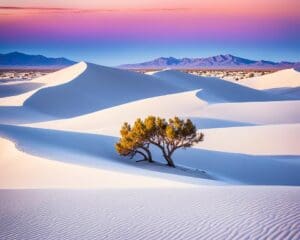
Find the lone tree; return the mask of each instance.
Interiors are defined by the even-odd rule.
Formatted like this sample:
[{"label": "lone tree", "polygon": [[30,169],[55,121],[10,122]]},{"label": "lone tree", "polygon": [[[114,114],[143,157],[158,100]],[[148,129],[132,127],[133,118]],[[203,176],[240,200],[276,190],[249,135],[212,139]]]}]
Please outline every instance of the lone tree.
[{"label": "lone tree", "polygon": [[153,162],[152,155],[150,149],[150,145],[153,145],[159,148],[162,152],[164,158],[169,166],[175,167],[175,165],[172,156],[175,151],[180,148],[187,148],[198,142],[203,141],[204,136],[203,133],[198,132],[195,126],[190,119],[182,120],[177,117],[167,120],[158,117],[150,116],[143,120],[137,119],[132,128],[129,123],[124,123],[120,131],[121,137],[115,146],[117,152],[122,156],[128,156],[132,158],[137,154],[141,155],[143,159],[138,161],[146,161]]}]

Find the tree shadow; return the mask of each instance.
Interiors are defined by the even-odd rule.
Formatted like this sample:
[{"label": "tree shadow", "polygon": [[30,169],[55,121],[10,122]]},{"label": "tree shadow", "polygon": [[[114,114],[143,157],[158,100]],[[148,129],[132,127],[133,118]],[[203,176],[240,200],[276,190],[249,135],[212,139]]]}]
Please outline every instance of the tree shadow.
[{"label": "tree shadow", "polygon": [[[229,153],[192,148],[187,150],[178,150],[174,155],[174,160],[177,165],[188,167],[189,171],[183,171],[184,168],[174,169],[160,165],[164,162],[160,153],[157,149],[153,148],[153,156],[160,164],[137,163],[133,160],[129,160],[118,156],[114,149],[114,145],[117,141],[116,137],[101,135],[33,128],[7,125],[0,125],[0,134],[10,139],[16,143],[18,148],[30,154],[48,158],[49,159],[81,165],[118,171],[166,178],[177,180],[188,181],[195,183],[192,179],[217,179],[233,183],[243,183],[259,185],[300,185],[300,156],[266,156]],[[195,174],[191,169],[205,170],[206,174]],[[186,176],[182,178],[178,178],[178,176]],[[187,179],[187,176],[192,178]]]},{"label": "tree shadow", "polygon": [[[98,168],[136,174],[152,176],[163,178],[167,178],[179,181],[182,179],[182,181],[192,183],[197,183],[196,179],[211,179],[208,175],[200,172],[196,172],[185,168],[172,169],[159,162],[159,161],[153,164],[139,163],[129,159],[121,157],[115,151],[114,146],[118,139],[119,138],[103,135],[91,134],[63,131],[8,125],[0,125],[0,134],[16,143],[18,149],[27,153],[53,160],[85,166]],[[182,177],[191,177],[189,180]],[[166,173],[163,175],[160,173]]]},{"label": "tree shadow", "polygon": [[218,175],[221,179],[242,182],[247,184],[262,185],[291,185],[300,186],[300,177],[299,173],[300,169],[300,156],[286,156],[274,155],[270,156],[260,155],[254,155],[234,153],[223,152],[200,149],[193,148],[188,150],[182,150],[175,153],[174,160],[177,164],[183,164],[183,165],[202,169],[214,176]]}]

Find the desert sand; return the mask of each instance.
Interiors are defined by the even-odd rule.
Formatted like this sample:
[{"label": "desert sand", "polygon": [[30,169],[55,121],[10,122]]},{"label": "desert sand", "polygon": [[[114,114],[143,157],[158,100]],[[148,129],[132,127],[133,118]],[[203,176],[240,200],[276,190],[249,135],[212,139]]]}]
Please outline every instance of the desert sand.
[{"label": "desert sand", "polygon": [[[24,86],[0,98],[0,164],[2,171],[0,178],[0,212],[1,219],[0,238],[11,239],[136,239],[299,239],[300,225],[300,174],[300,103],[294,91],[293,96],[281,91],[269,91],[274,88],[286,89],[300,87],[297,71],[285,70],[261,77],[268,80],[250,78],[248,83],[239,84],[214,78],[196,76],[173,70],[167,70],[143,74],[81,62],[70,67],[27,82],[23,82]],[[138,117],[155,115],[167,118],[175,116],[192,119],[205,136],[205,141],[187,150],[180,150],[173,156],[178,168],[172,169],[164,165],[160,153],[153,148],[156,164],[140,163],[118,156],[113,145],[117,141],[121,124],[126,121],[131,123]],[[0,84],[0,92],[6,92],[7,84]]]},{"label": "desert sand", "polygon": [[238,82],[246,86],[256,89],[264,90],[268,89],[283,88],[290,88],[299,87],[300,83],[300,72],[294,69],[286,69],[262,76],[247,79],[241,80]]},{"label": "desert sand", "polygon": [[200,187],[196,189],[148,189],[138,190],[134,189],[120,190],[113,189],[101,190],[4,190],[0,191],[1,220],[5,220],[5,224],[1,224],[0,239],[7,239],[146,239],[207,239],[212,240],[235,239],[290,239],[295,240],[299,239],[299,189],[291,187],[252,187],[246,186],[244,187]]}]

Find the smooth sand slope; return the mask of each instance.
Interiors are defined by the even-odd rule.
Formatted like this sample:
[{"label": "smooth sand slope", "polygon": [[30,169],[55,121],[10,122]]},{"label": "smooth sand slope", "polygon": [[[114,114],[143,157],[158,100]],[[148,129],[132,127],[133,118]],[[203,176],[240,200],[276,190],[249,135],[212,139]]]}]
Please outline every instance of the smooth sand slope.
[{"label": "smooth sand slope", "polygon": [[[0,106],[22,106],[26,100],[34,94],[39,91],[43,88],[51,87],[59,85],[64,84],[76,78],[86,70],[86,65],[83,61],[79,63],[74,65],[58,71],[26,82],[25,85],[32,86],[34,85],[36,87],[27,87],[26,90],[23,90],[24,93],[17,96],[17,97],[13,96],[9,96],[1,98]],[[0,84],[0,91],[4,91],[7,85]],[[23,92],[19,90],[19,94]],[[10,95],[16,95],[15,93]]]},{"label": "smooth sand slope", "polygon": [[24,101],[24,106],[29,107],[41,112],[61,118],[73,117],[129,102],[150,97],[164,95],[170,93],[182,92],[182,88],[169,85],[150,76],[142,74],[92,64],[81,63],[85,64],[87,69],[76,78],[67,83],[41,89]]},{"label": "smooth sand slope", "polygon": [[[200,98],[208,102],[240,102],[256,100],[261,101],[272,100],[276,99],[271,95],[232,83],[213,78],[205,78],[170,70],[156,73],[151,76],[82,62],[68,68],[37,79],[32,82],[42,84],[44,86],[15,97],[2,98],[1,105],[10,106],[17,106],[22,105],[43,113],[61,118],[73,117],[136,100],[157,96],[185,91],[201,89],[199,93]],[[239,95],[233,94],[239,91]]]},{"label": "smooth sand slope", "polygon": [[263,76],[246,79],[237,82],[241,84],[255,89],[263,90],[281,88],[290,88],[299,87],[300,85],[300,72],[294,69],[287,69],[283,70],[280,70],[280,71],[269,74]]},{"label": "smooth sand slope", "polygon": [[[25,101],[36,93],[44,88],[52,87],[58,85],[64,84],[76,78],[86,70],[86,64],[82,62],[72,66],[44,76],[34,79],[30,81],[23,82],[21,85],[16,83],[12,84],[0,84],[0,93],[5,96],[1,98],[0,105],[0,123],[10,123],[17,124],[22,123],[43,121],[47,120],[56,119],[56,116],[51,116],[45,113],[24,106]],[[17,95],[15,94],[20,93]]]},{"label": "smooth sand slope", "polygon": [[276,94],[296,100],[300,100],[300,87],[285,87],[283,88],[279,88],[264,90],[267,92],[274,94]]},{"label": "smooth sand slope", "polygon": [[[93,87],[102,86],[104,78],[104,83],[106,86],[109,79],[112,89],[98,90],[99,95],[93,96],[108,105],[114,105],[105,109],[88,114],[81,115],[68,120],[48,122],[44,124],[39,122],[34,126],[41,126],[64,129],[84,131],[98,131],[101,127],[101,132],[113,129],[110,125],[114,125],[115,134],[117,134],[120,124],[125,121],[133,121],[138,117],[143,117],[151,114],[169,117],[176,115],[200,118],[208,118],[212,121],[201,121],[204,125],[210,127],[217,126],[222,127],[222,120],[226,126],[228,121],[237,122],[230,125],[232,126],[244,124],[294,123],[299,122],[300,114],[298,110],[300,105],[300,101],[279,101],[281,96],[262,92],[248,88],[232,83],[213,78],[202,78],[172,70],[164,71],[153,74],[155,80],[151,79],[151,83],[158,82],[160,87],[160,91],[168,92],[170,88],[179,93],[172,93],[162,96],[148,98],[114,106],[115,97],[106,97],[105,92],[110,92],[114,91],[115,84],[114,75],[108,75],[107,70],[97,66],[88,64],[87,72],[91,71],[96,74],[97,72],[98,79],[95,84],[91,84]],[[130,86],[128,81],[124,81],[118,82],[118,88],[129,87],[132,89],[132,97],[138,98],[139,92],[151,92],[155,96],[155,91],[150,88],[136,84],[143,75],[139,74],[132,76],[126,72],[122,72],[126,77],[131,79]],[[59,89],[53,89],[53,96],[45,101],[50,104],[57,98],[61,99]],[[80,100],[73,100],[74,107],[63,109],[66,107],[58,104],[56,108],[61,108],[70,115],[74,115],[72,108],[77,107],[76,103]],[[82,81],[80,86],[83,90],[89,82],[89,77]],[[37,107],[35,110],[47,111]],[[73,87],[69,85],[70,91],[73,91]],[[252,98],[256,101],[249,102]],[[116,98],[123,98],[122,95]],[[58,90],[57,96],[55,90]],[[112,73],[112,69],[108,68]],[[127,95],[126,91],[123,95]],[[219,121],[217,125],[215,121]],[[220,102],[216,104],[215,101]]]},{"label": "smooth sand slope", "polygon": [[208,106],[202,110],[202,117],[221,119],[231,121],[249,122],[255,124],[275,124],[296,123],[300,123],[300,101],[293,100],[295,101],[284,101],[262,102],[233,103],[215,104]]},{"label": "smooth sand slope", "polygon": [[105,169],[88,167],[81,166],[77,164],[65,163],[65,162],[49,160],[45,158],[30,155],[21,151],[16,151],[14,144],[8,140],[0,138],[1,151],[0,154],[0,165],[1,169],[0,182],[0,189],[16,189],[33,188],[37,189],[44,188],[77,188],[75,189],[112,188],[142,188],[187,187],[191,187],[196,185],[182,183],[182,182],[169,181],[165,178],[158,179],[156,178],[144,176],[142,171],[138,169],[135,173],[127,174],[116,170],[114,171]]},{"label": "smooth sand slope", "polygon": [[[218,149],[218,151],[241,153],[260,155],[281,155],[300,156],[299,140],[300,132],[300,124],[282,124],[278,125],[270,125],[262,126],[242,127],[226,128],[212,129],[205,129],[204,132],[206,136],[206,141],[196,146],[200,148],[212,150]],[[216,138],[218,138],[218,142],[214,142]]]},{"label": "smooth sand slope", "polygon": [[[198,77],[172,70],[162,71],[147,75],[82,62],[70,67],[34,80],[21,87],[13,83],[8,91],[0,85],[3,95],[0,99],[0,166],[3,171],[0,177],[0,188],[11,189],[39,188],[45,190],[0,190],[0,238],[7,239],[241,239],[299,239],[300,203],[300,153],[298,145],[300,138],[300,101],[281,92],[263,91],[214,78]],[[154,159],[159,163],[150,164],[122,158],[116,154],[114,148],[120,126],[125,121],[132,122],[138,117],[144,117],[148,115],[155,115],[167,118],[175,116],[191,118],[205,134],[205,141],[188,150],[180,150],[173,156],[178,168],[172,169],[163,164],[161,153],[153,148]],[[57,187],[63,190],[49,190]],[[78,190],[65,190],[70,188]]]},{"label": "smooth sand slope", "polygon": [[[133,161],[121,158],[115,153],[113,145],[117,140],[117,138],[104,135],[80,133],[43,129],[0,125],[0,134],[18,143],[20,149],[34,155],[62,162],[70,163],[133,174],[145,169],[140,174],[155,177],[164,178],[191,183],[199,183],[204,182],[218,184],[223,180],[228,183],[239,183],[264,184],[298,185],[300,181],[298,156],[287,156],[275,155],[265,156],[215,151],[195,148],[186,151],[182,150],[178,151],[174,156],[176,163],[185,166],[195,169],[205,170],[207,174],[198,174],[198,170],[194,174],[178,169],[172,169],[155,165],[143,164],[138,164]],[[158,161],[162,159],[160,152],[154,150],[154,158]],[[181,179],[182,175],[198,177]],[[207,178],[220,180],[207,181]],[[168,173],[162,176],[161,172]],[[244,167],[246,163],[247,168]]]},{"label": "smooth sand slope", "polygon": [[41,83],[36,83],[32,82],[32,83],[28,81],[29,82],[11,83],[4,83],[0,84],[0,96],[1,98],[19,95],[24,93],[32,91],[39,88],[43,86],[43,84]]},{"label": "smooth sand slope", "polygon": [[153,73],[152,76],[156,77],[169,85],[174,85],[180,87],[187,86],[191,88],[195,87],[202,90],[196,95],[200,98],[210,103],[235,102],[267,101],[270,100],[279,100],[283,99],[279,96],[274,96],[270,94],[259,91],[230,82],[221,80],[217,78],[196,76],[191,74],[189,74],[174,70],[166,70]]}]

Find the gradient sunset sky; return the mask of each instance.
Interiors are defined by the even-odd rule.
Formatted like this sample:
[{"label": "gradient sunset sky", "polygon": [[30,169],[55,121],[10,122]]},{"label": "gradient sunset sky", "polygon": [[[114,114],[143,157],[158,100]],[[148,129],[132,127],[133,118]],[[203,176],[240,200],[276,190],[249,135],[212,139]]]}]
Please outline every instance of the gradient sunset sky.
[{"label": "gradient sunset sky", "polygon": [[83,60],[106,65],[118,65],[124,63],[132,63],[149,60],[161,56],[188,57],[203,57],[228,53],[243,57],[252,59],[300,61],[300,0],[212,0],[208,1],[198,0],[112,0],[108,1],[82,0],[42,0],[9,0],[5,1],[0,0],[0,52],[5,53],[13,51],[20,51],[32,54],[41,54],[54,57],[64,56],[78,61]]}]

